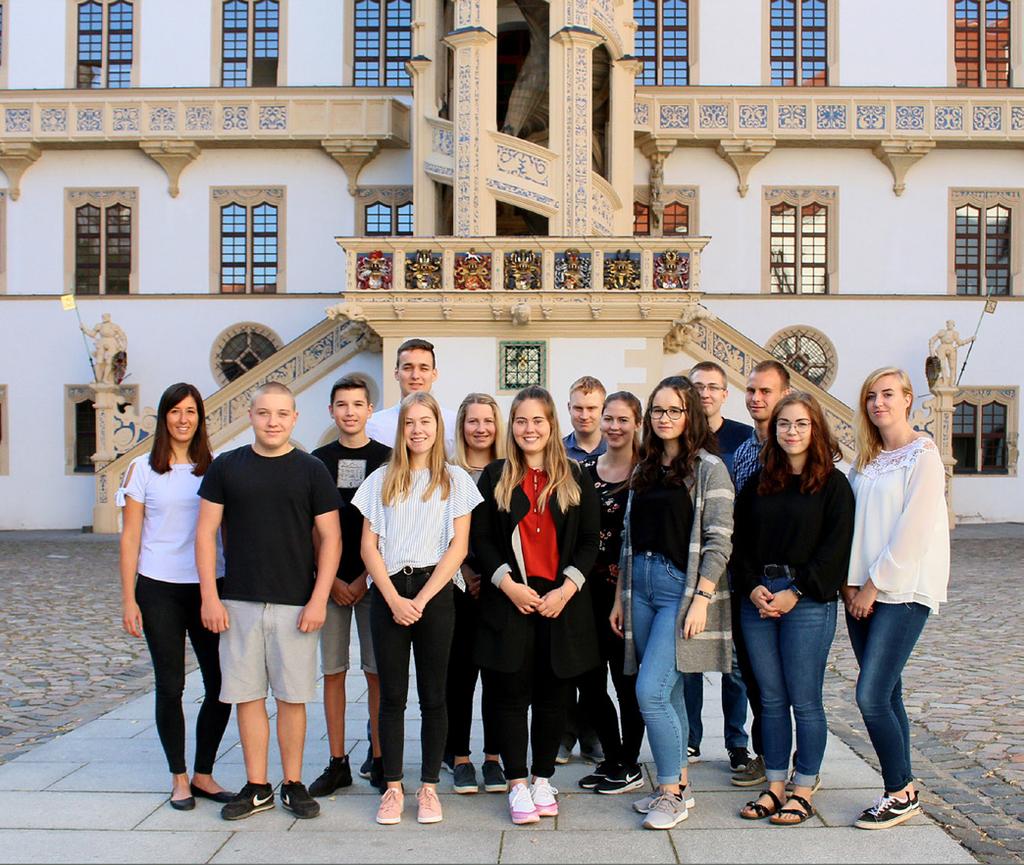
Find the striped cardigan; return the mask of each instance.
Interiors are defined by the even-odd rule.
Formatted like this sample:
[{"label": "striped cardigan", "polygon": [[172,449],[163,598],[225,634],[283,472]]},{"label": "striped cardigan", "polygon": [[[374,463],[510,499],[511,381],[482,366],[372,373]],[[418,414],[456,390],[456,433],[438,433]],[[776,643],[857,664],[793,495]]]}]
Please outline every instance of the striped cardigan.
[{"label": "striped cardigan", "polygon": [[[734,488],[723,460],[701,449],[690,493],[694,514],[686,572],[686,585],[676,617],[676,667],[679,672],[731,671],[733,647],[729,593],[726,568],[731,552]],[[634,494],[631,490],[624,519],[622,551],[620,561],[620,581],[624,620],[625,654],[625,673],[634,674],[638,667],[637,652],[633,636],[631,606],[633,553],[630,532],[630,514]],[[706,628],[702,633],[688,640],[683,638],[683,624],[700,576],[716,583],[713,599],[708,604]]]}]

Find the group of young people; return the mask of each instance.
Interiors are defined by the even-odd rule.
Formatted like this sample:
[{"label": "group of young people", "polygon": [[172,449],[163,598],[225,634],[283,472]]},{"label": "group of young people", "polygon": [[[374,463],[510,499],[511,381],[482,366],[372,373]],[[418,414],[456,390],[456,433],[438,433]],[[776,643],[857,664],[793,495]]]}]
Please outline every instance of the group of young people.
[{"label": "group of young people", "polygon": [[[739,811],[742,818],[793,826],[811,818],[828,733],[821,689],[841,598],[858,664],[857,702],[882,768],[885,790],[853,825],[873,829],[896,825],[918,810],[900,676],[928,617],[946,598],[950,556],[942,463],[934,443],[908,423],[913,394],[906,372],[886,367],[868,375],[857,404],[857,455],[848,479],[838,467],[841,452],[816,399],[790,389],[788,370],[773,360],[753,367],[745,389],[753,428],[721,417],[729,386],[724,368],[711,361],[660,381],[645,401],[584,376],[569,388],[573,433],[562,439],[555,400],[544,387],[526,387],[514,397],[505,423],[493,397],[472,392],[453,416],[429,393],[438,373],[432,344],[414,338],[399,346],[395,373],[403,398],[394,408],[374,413],[368,383],[354,375],[333,384],[329,404],[338,439],[308,455],[289,442],[298,414],[289,388],[270,382],[254,391],[250,413],[255,442],[212,458],[200,394],[189,384],[174,384],[162,395],[152,453],[133,461],[118,497],[124,508],[121,567],[124,628],[148,641],[155,669],[157,727],[172,776],[171,806],[188,811],[199,796],[222,803],[222,817],[233,821],[275,806],[275,791],[268,778],[268,686],[276,701],[282,806],[300,818],[316,817],[320,798],[353,783],[345,742],[345,683],[353,618],[368,688],[370,749],[359,771],[382,791],[376,822],[394,825],[403,819],[405,715],[412,658],[421,717],[419,823],[444,819],[436,788],[445,765],[459,794],[480,790],[470,748],[474,695],[481,680],[484,790],[507,793],[511,822],[524,825],[559,813],[554,768],[587,722],[600,761],[578,784],[597,793],[618,794],[644,786],[639,756],[646,729],[656,769],[654,792],[632,803],[646,829],[671,829],[694,807],[687,764],[699,756],[702,674],[722,671],[727,744],[735,785],[767,787]],[[330,761],[308,790],[301,781],[307,704],[314,698],[319,644]],[[186,636],[199,662],[206,694],[196,722],[194,774],[186,773],[183,698]],[[211,772],[234,703],[248,780],[237,794],[221,788]],[[749,755],[744,727],[747,701],[753,713]]]}]

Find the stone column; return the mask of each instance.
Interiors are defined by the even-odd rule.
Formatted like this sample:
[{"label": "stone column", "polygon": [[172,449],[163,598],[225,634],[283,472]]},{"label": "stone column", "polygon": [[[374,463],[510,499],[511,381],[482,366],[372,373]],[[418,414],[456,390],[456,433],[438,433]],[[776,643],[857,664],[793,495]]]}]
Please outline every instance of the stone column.
[{"label": "stone column", "polygon": [[119,532],[117,507],[114,498],[115,489],[111,489],[111,478],[101,470],[117,457],[113,436],[114,418],[117,411],[117,400],[119,389],[117,384],[96,382],[89,386],[95,394],[94,408],[95,412],[97,451],[91,456],[95,473],[95,498],[93,512],[93,532],[107,534]]},{"label": "stone column", "polygon": [[955,527],[956,523],[952,499],[953,468],[956,462],[953,454],[952,423],[955,410],[955,399],[958,392],[958,387],[941,384],[936,384],[931,389],[933,395],[932,408],[934,415],[933,429],[935,442],[939,450],[945,473],[945,493],[949,525],[951,529]]},{"label": "stone column", "polygon": [[417,3],[413,31],[412,57],[407,64],[413,87],[413,114],[412,118],[413,164],[414,234],[422,236],[436,235],[437,193],[434,181],[423,168],[432,148],[432,130],[427,118],[437,117],[439,101],[437,66],[444,64],[446,47],[439,41],[438,23],[441,13],[440,4],[434,0],[421,0]]},{"label": "stone column", "polygon": [[635,59],[625,57],[612,60],[610,83],[610,116],[608,140],[608,177],[622,205],[613,215],[613,232],[619,236],[631,236],[633,228],[634,162],[634,101],[635,77],[640,65]]}]

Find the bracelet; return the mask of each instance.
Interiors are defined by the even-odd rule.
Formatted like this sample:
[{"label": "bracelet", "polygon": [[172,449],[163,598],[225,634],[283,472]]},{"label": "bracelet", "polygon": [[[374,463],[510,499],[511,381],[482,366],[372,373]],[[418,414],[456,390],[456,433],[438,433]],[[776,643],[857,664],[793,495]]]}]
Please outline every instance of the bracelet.
[{"label": "bracelet", "polygon": [[566,600],[564,596],[564,591],[563,586],[559,586],[560,597],[563,604],[565,604]]},{"label": "bracelet", "polygon": [[695,591],[695,595],[711,600],[713,599],[713,594],[704,590],[697,588]]}]

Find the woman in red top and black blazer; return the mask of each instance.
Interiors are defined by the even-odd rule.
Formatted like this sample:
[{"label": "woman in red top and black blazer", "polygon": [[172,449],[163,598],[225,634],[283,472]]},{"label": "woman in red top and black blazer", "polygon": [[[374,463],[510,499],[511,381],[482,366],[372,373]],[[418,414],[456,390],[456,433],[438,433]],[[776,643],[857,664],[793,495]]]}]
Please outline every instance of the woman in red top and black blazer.
[{"label": "woman in red top and black blazer", "polygon": [[[544,388],[530,387],[519,392],[511,406],[508,428],[507,459],[491,462],[478,480],[484,502],[474,510],[471,532],[472,545],[481,569],[480,623],[475,656],[495,697],[494,719],[509,786],[510,813],[514,823],[526,823],[558,814],[556,791],[550,784],[573,679],[598,664],[597,640],[586,578],[597,556],[600,525],[599,502],[588,473],[568,458],[562,445],[554,401]],[[527,785],[527,746],[532,738],[533,784]],[[532,707],[532,726],[527,736],[527,712]]]}]

